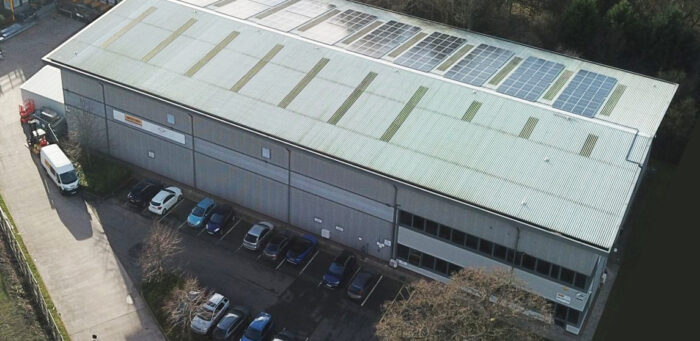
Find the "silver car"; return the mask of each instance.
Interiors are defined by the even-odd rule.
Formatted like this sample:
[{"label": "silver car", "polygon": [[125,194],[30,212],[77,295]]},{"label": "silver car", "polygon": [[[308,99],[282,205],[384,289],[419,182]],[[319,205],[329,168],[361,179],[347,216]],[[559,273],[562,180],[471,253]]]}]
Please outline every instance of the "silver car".
[{"label": "silver car", "polygon": [[256,224],[252,226],[246,235],[243,240],[243,246],[248,249],[254,251],[261,249],[264,244],[271,236],[274,229],[274,225],[272,223],[263,221]]},{"label": "silver car", "polygon": [[230,304],[228,299],[221,294],[215,293],[209,299],[199,310],[197,314],[191,322],[191,329],[193,333],[204,335],[208,334],[209,332],[223,316],[228,309]]}]

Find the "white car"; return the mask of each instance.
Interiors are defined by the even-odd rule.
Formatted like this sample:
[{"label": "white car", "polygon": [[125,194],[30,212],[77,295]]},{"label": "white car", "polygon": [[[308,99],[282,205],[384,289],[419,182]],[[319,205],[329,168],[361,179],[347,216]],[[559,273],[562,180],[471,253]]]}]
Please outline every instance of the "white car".
[{"label": "white car", "polygon": [[230,304],[228,299],[221,294],[215,293],[209,299],[199,310],[197,314],[193,319],[190,326],[193,333],[202,335],[206,335],[210,330],[223,316],[228,309]]},{"label": "white car", "polygon": [[159,215],[163,215],[167,213],[182,197],[182,192],[179,188],[171,186],[163,189],[153,197],[150,203],[149,207],[149,211]]}]

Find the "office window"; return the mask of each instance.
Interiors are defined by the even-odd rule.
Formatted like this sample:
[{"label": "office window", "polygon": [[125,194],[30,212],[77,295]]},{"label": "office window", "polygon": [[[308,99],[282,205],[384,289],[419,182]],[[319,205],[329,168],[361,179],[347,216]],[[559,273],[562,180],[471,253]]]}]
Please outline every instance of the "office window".
[{"label": "office window", "polygon": [[560,266],[553,264],[552,264],[550,276],[551,277],[555,279],[559,279]]},{"label": "office window", "polygon": [[425,219],[419,216],[415,215],[413,217],[413,221],[412,226],[417,229],[423,231],[425,228]]},{"label": "office window", "polygon": [[511,249],[508,249],[507,252],[506,258],[506,262],[513,264],[515,259],[515,251]]},{"label": "office window", "polygon": [[448,267],[449,276],[451,276],[455,273],[461,270],[462,269],[460,266],[450,263],[449,262]]},{"label": "office window", "polygon": [[409,248],[403,245],[399,244],[398,243],[397,253],[397,257],[401,259],[407,260],[408,258],[409,252]]},{"label": "office window", "polygon": [[467,234],[466,245],[469,248],[476,250],[478,246],[478,242],[479,240],[477,237]]},{"label": "office window", "polygon": [[451,235],[452,229],[446,226],[440,225],[439,232],[439,237],[447,241],[451,241]]},{"label": "office window", "polygon": [[561,273],[560,277],[561,281],[562,281],[569,284],[573,284],[574,282],[574,272],[571,270],[562,267],[561,269]]},{"label": "office window", "polygon": [[448,262],[445,261],[438,258],[437,260],[436,258],[436,263],[435,270],[439,273],[446,275],[448,275]]},{"label": "office window", "polygon": [[426,233],[431,235],[436,236],[438,235],[438,231],[439,225],[436,223],[432,221],[428,220],[425,225],[425,231]]},{"label": "office window", "polygon": [[585,289],[587,280],[587,276],[579,273],[576,273],[575,275],[575,279],[574,286],[580,289]]},{"label": "office window", "polygon": [[507,249],[507,248],[503,246],[498,244],[494,244],[494,257],[504,260],[506,259]]},{"label": "office window", "polygon": [[567,307],[560,304],[555,304],[555,310],[554,317],[557,319],[564,320],[566,319],[567,311]]},{"label": "office window", "polygon": [[466,235],[465,233],[457,230],[453,230],[452,233],[451,239],[453,243],[458,244],[456,245],[464,246]]},{"label": "office window", "polygon": [[404,211],[400,211],[399,214],[399,224],[402,225],[407,226],[411,226],[412,224],[412,220],[413,216],[411,214]]},{"label": "office window", "polygon": [[535,268],[536,258],[533,257],[527,254],[523,254],[522,259],[522,267],[530,270],[534,270]]},{"label": "office window", "polygon": [[551,263],[548,262],[540,259],[539,260],[538,258],[536,271],[541,274],[545,275],[549,275],[550,271]]},{"label": "office window", "polygon": [[410,249],[409,253],[408,262],[413,265],[418,266],[420,265],[421,253],[412,249]]},{"label": "office window", "polygon": [[432,256],[424,253],[425,254],[422,254],[421,262],[421,266],[426,268],[433,269],[434,267],[435,259],[436,258]]},{"label": "office window", "polygon": [[493,244],[492,242],[482,239],[480,240],[479,251],[480,251],[489,255],[491,255],[492,254]]},{"label": "office window", "polygon": [[580,314],[579,311],[569,308],[568,311],[567,322],[573,325],[578,325],[579,319]]},{"label": "office window", "polygon": [[269,148],[263,147],[262,148],[262,158],[269,159],[271,158],[271,152]]},{"label": "office window", "polygon": [[167,122],[170,124],[175,124],[175,118],[173,114],[167,114]]}]

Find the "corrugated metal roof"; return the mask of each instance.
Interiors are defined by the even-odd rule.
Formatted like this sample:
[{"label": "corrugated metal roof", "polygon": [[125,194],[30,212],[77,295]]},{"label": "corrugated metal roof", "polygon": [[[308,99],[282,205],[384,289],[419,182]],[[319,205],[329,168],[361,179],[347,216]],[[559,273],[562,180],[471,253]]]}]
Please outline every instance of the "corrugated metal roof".
[{"label": "corrugated metal roof", "polygon": [[[354,9],[376,15],[381,21],[397,20],[421,27],[425,33],[436,30],[466,38],[469,45],[485,43],[512,50],[519,59],[533,56],[564,64],[566,69],[575,72],[582,68],[617,78],[626,88],[605,120],[589,119],[552,109],[551,101],[529,102],[497,93],[493,84],[475,88],[441,77],[444,71],[427,73],[401,67],[385,59],[374,59],[346,51],[342,47],[326,45],[235,18],[166,0],[126,0],[48,55],[46,59],[79,69],[162,97],[407,182],[532,223],[608,250],[614,241],[641,170],[635,162],[643,162],[655,132],[675,92],[676,85],[544,51],[347,2],[331,1],[339,10]],[[192,22],[146,63],[141,59],[186,23]],[[598,136],[589,156],[579,155],[589,135]],[[300,83],[305,85],[284,108],[278,106]],[[263,67],[254,68],[276,46],[280,49]],[[526,138],[519,137],[528,120],[537,122]],[[235,92],[230,89],[253,69],[255,73]],[[133,26],[104,48],[102,44],[129,25]],[[205,58],[209,59],[192,76],[187,72]],[[225,46],[219,45],[233,32],[240,33]],[[385,135],[392,123],[400,125],[389,137]],[[331,118],[345,102],[344,114]],[[152,6],[157,9],[145,17],[139,17]],[[316,67],[323,58],[328,59],[323,68]],[[377,74],[370,82],[365,79],[372,73]],[[234,1],[212,9],[223,9]],[[410,106],[409,114],[399,115]],[[417,90],[426,91],[415,98]],[[210,53],[218,44],[216,55]]]}]

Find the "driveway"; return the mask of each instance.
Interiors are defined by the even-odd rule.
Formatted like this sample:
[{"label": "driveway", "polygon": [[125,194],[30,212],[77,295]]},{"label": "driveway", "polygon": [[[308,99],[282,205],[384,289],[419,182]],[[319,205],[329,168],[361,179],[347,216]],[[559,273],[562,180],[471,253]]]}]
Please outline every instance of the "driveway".
[{"label": "driveway", "polygon": [[163,338],[132,282],[112,250],[101,225],[94,215],[93,210],[80,196],[64,197],[57,190],[39,171],[36,160],[25,146],[25,138],[19,122],[18,106],[21,102],[19,86],[42,67],[41,57],[85,25],[53,13],[39,20],[35,26],[3,43],[4,59],[0,61],[0,175],[0,191],[30,252],[72,339],[77,340],[91,340],[95,334],[99,340],[158,340]]}]

